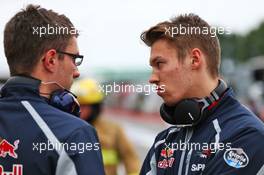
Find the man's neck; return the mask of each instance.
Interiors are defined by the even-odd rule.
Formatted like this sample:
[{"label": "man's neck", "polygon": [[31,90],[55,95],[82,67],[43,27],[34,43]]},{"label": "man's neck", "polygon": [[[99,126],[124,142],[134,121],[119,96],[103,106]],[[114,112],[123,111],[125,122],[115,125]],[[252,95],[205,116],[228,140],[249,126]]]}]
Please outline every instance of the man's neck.
[{"label": "man's neck", "polygon": [[207,81],[202,82],[202,83],[198,81],[197,81],[196,85],[193,86],[192,92],[196,92],[195,96],[194,97],[202,98],[210,96],[210,93],[217,87],[219,82],[218,83],[219,77],[212,79],[207,79]]},{"label": "man's neck", "polygon": [[40,80],[41,80],[40,87],[39,85],[39,90],[40,96],[42,96],[49,99],[52,92],[58,89],[59,88],[57,84],[53,83],[49,83],[49,82],[53,82],[49,79],[50,78],[41,73],[37,71],[37,72],[35,71],[34,73],[34,70],[30,76],[34,77],[32,78],[36,78]]}]

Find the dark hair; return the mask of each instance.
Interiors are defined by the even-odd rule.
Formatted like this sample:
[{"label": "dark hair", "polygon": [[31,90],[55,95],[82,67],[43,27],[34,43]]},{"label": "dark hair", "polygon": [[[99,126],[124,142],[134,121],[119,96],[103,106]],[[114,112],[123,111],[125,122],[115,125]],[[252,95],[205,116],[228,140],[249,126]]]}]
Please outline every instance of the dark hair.
[{"label": "dark hair", "polygon": [[[6,25],[4,32],[4,47],[5,53],[9,67],[11,76],[18,74],[30,75],[40,58],[40,56],[50,49],[55,49],[64,50],[67,46],[69,41],[73,36],[78,37],[78,33],[69,19],[65,15],[57,13],[51,10],[48,10],[37,5],[30,4],[24,9],[23,9],[12,17]],[[63,32],[62,34],[58,32],[54,33],[60,26],[63,30],[67,29],[67,33]],[[40,29],[41,26],[45,31],[44,35],[39,35],[40,30],[37,31],[36,29]],[[49,30],[53,27],[53,33]]]},{"label": "dark hair", "polygon": [[[208,23],[195,14],[184,14],[186,15],[181,15],[171,19],[170,21],[166,21],[158,24],[145,31],[141,35],[141,39],[146,45],[151,46],[155,42],[160,39],[166,39],[169,43],[174,45],[177,50],[178,56],[181,62],[185,58],[188,51],[193,48],[199,48],[206,56],[206,60],[208,68],[210,74],[214,77],[219,75],[220,57],[221,51],[219,41],[217,36],[212,36],[210,32],[211,32],[211,28]],[[185,27],[186,33],[182,35],[179,31],[174,33],[173,33],[172,29],[180,29],[181,27]],[[195,32],[200,30],[200,33],[192,33],[189,29],[195,30]],[[201,33],[202,29],[207,29],[208,33]],[[189,30],[188,34],[186,29]]]}]

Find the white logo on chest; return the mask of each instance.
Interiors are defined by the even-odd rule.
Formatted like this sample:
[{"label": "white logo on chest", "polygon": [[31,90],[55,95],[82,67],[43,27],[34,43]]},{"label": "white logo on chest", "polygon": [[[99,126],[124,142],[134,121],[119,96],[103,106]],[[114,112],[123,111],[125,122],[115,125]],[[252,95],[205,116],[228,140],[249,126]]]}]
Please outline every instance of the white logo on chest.
[{"label": "white logo on chest", "polygon": [[205,164],[192,164],[191,171],[201,171],[202,169],[202,172],[205,168]]}]

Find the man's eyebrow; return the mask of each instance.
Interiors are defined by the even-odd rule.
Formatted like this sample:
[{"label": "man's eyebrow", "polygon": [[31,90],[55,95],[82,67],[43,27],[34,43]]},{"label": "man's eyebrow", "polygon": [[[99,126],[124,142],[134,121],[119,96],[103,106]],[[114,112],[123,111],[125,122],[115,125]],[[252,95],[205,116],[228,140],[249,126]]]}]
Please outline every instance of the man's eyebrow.
[{"label": "man's eyebrow", "polygon": [[72,53],[79,55],[79,50],[78,50]]},{"label": "man's eyebrow", "polygon": [[79,51],[75,52],[73,52],[73,54],[78,55],[80,55]]},{"label": "man's eyebrow", "polygon": [[149,66],[150,65],[151,66],[160,58],[162,57],[159,56],[154,57],[150,58]]}]

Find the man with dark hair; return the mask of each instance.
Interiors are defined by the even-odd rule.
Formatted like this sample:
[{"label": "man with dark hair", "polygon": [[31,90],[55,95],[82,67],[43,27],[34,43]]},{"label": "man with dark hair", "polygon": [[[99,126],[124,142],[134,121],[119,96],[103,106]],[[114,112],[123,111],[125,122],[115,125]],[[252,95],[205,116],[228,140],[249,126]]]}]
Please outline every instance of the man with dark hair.
[{"label": "man with dark hair", "polygon": [[158,24],[146,31],[142,33],[141,38],[151,49],[150,58],[150,64],[152,68],[152,73],[149,82],[164,87],[165,91],[158,88],[157,94],[163,98],[164,102],[160,108],[160,112],[162,119],[173,126],[158,134],[143,164],[140,175],[157,175],[206,174],[210,175],[229,174],[243,175],[254,174],[264,174],[264,141],[264,125],[254,114],[237,101],[234,97],[232,89],[221,79],[219,74],[220,60],[220,45],[217,36],[213,36],[211,32],[211,27],[202,19],[198,16],[193,14],[186,14]]},{"label": "man with dark hair", "polygon": [[5,53],[9,67],[11,76],[1,89],[0,108],[0,174],[5,174],[12,173],[15,175],[30,174],[39,175],[49,175],[53,174],[60,175],[100,175],[104,173],[100,144],[98,142],[98,138],[95,129],[90,125],[78,118],[80,113],[79,105],[73,94],[69,90],[75,78],[79,77],[80,74],[77,68],[82,62],[83,56],[79,54],[77,42],[78,31],[74,27],[70,20],[65,16],[39,6],[29,5],[25,9],[19,12],[6,24],[4,32],[4,45]]}]

